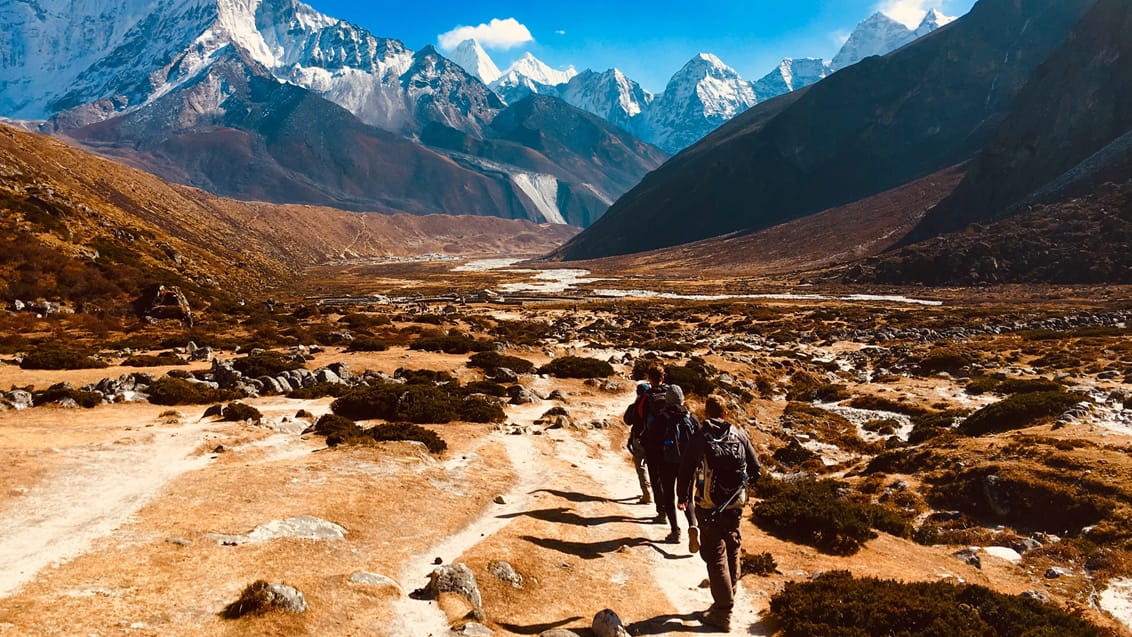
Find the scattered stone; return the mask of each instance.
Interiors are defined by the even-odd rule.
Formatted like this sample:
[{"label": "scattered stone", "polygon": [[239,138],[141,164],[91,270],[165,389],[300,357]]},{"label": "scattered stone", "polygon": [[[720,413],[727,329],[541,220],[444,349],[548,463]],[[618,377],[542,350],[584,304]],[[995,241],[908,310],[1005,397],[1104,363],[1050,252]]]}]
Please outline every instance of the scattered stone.
[{"label": "scattered stone", "polygon": [[510,404],[515,405],[534,404],[538,399],[534,394],[526,388],[518,385],[508,388],[508,394],[510,397]]},{"label": "scattered stone", "polygon": [[1011,543],[1010,548],[1020,554],[1030,551],[1042,548],[1043,545],[1038,540],[1031,538],[1021,538]]},{"label": "scattered stone", "polygon": [[487,568],[488,572],[500,580],[511,585],[515,589],[523,589],[523,576],[515,570],[511,564],[505,561],[497,561],[493,560],[488,562]]},{"label": "scattered stone", "polygon": [[1031,590],[1021,593],[1022,596],[1039,602],[1045,604],[1051,603],[1051,600],[1048,595],[1040,591]]},{"label": "scattered stone", "polygon": [[494,635],[494,631],[482,624],[477,622],[468,622],[455,631],[459,634],[463,635],[485,637],[492,635]]},{"label": "scattered stone", "polygon": [[324,541],[337,541],[345,539],[346,529],[334,523],[312,516],[299,516],[286,519],[270,521],[259,525],[250,533],[246,535],[229,535],[215,534],[209,535],[223,545],[237,545],[249,543],[259,543],[284,538],[306,539]]},{"label": "scattered stone", "polygon": [[621,620],[615,612],[609,609],[604,609],[596,614],[593,619],[591,629],[595,637],[630,637],[628,632],[623,624]]},{"label": "scattered stone", "polygon": [[538,637],[579,637],[579,635],[571,630],[563,629],[552,629],[539,633]]},{"label": "scattered stone", "polygon": [[32,394],[24,390],[13,390],[7,394],[7,400],[15,410],[21,410],[29,408],[33,406],[34,402]]},{"label": "scattered stone", "polygon": [[165,540],[168,543],[186,547],[192,545],[192,541],[186,538],[182,537],[170,537]]},{"label": "scattered stone", "polygon": [[429,582],[421,592],[426,599],[437,599],[443,593],[454,593],[464,598],[476,609],[482,609],[482,597],[472,571],[463,563],[440,566],[433,570],[429,577]]},{"label": "scattered stone", "polygon": [[352,574],[349,581],[356,584],[379,587],[390,587],[396,589],[400,594],[401,590],[400,585],[392,579],[380,574],[360,571]]},{"label": "scattered stone", "polygon": [[978,569],[981,569],[981,559],[976,550],[968,549],[964,549],[955,553],[954,556],[961,561]]},{"label": "scattered stone", "polygon": [[226,607],[221,614],[225,619],[235,619],[248,615],[258,615],[274,610],[281,610],[294,613],[301,613],[307,610],[308,606],[302,592],[293,587],[282,584],[271,584],[263,580],[257,580],[244,589],[239,599]]},{"label": "scattered stone", "polygon": [[498,495],[493,498],[493,503],[502,505],[507,503],[505,497],[502,495]]},{"label": "scattered stone", "polygon": [[1058,579],[1058,578],[1072,575],[1072,570],[1061,567],[1054,566],[1047,569],[1044,575],[1046,579]]},{"label": "scattered stone", "polygon": [[548,396],[547,400],[554,400],[566,403],[569,402],[566,394],[558,389],[554,389]]},{"label": "scattered stone", "polygon": [[181,290],[175,286],[156,285],[147,289],[135,303],[140,317],[147,321],[156,324],[166,321],[177,321],[190,328],[193,326],[193,316],[187,298]]},{"label": "scattered stone", "polygon": [[327,368],[321,368],[315,372],[315,379],[317,383],[339,384],[343,384],[344,381],[334,372]]}]

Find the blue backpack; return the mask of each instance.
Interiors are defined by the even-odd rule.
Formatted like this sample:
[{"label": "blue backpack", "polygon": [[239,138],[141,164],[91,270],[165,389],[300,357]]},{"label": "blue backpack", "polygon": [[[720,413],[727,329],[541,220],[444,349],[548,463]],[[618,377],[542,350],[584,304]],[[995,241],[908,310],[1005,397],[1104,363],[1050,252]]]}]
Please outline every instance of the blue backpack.
[{"label": "blue backpack", "polygon": [[679,463],[689,443],[697,428],[694,417],[686,410],[666,410],[664,414],[666,425],[664,441],[664,453],[665,461],[674,464]]}]

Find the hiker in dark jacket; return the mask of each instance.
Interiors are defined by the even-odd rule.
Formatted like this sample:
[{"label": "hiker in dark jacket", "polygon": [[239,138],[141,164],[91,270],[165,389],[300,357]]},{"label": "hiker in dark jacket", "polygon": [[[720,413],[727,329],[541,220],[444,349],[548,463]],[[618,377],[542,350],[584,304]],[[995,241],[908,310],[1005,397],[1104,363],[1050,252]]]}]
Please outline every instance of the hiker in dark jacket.
[{"label": "hiker in dark jacket", "polygon": [[667,399],[668,385],[664,383],[664,369],[658,365],[652,365],[646,372],[650,387],[644,396],[641,425],[633,429],[631,435],[640,442],[645,452],[646,463],[653,492],[653,499],[657,508],[657,514],[652,523],[660,524],[669,523],[676,537],[666,539],[671,542],[679,542],[679,528],[676,521],[675,496],[671,489],[666,492],[662,473],[665,467],[664,452],[664,435],[662,419]]},{"label": "hiker in dark jacket", "polygon": [[[681,531],[677,523],[675,489],[682,455],[689,443],[693,433],[697,427],[695,419],[684,405],[684,397],[682,389],[677,385],[667,385],[665,397],[665,405],[652,424],[652,435],[659,438],[659,456],[653,460],[659,464],[658,474],[661,482],[661,488],[656,491],[663,497],[662,508],[670,525],[670,533],[665,539],[665,543],[678,543],[681,538]],[[695,526],[694,514],[689,514],[689,526]],[[654,441],[652,448],[657,446]]]},{"label": "hiker in dark jacket", "polygon": [[[700,556],[706,562],[713,603],[701,616],[705,624],[728,631],[738,579],[738,561],[741,538],[739,524],[748,489],[753,487],[761,472],[753,447],[744,431],[725,420],[725,409],[722,397],[711,395],[705,405],[705,419],[691,441],[680,465],[677,485],[678,507],[683,510],[693,505],[700,532]],[[695,479],[697,471],[701,472],[702,483]]]}]

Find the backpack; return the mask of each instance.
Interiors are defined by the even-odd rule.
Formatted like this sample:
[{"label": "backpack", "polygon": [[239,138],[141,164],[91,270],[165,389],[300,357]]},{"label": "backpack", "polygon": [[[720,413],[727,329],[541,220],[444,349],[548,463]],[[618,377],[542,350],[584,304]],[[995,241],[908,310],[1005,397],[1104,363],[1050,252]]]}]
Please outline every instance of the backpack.
[{"label": "backpack", "polygon": [[[724,510],[741,509],[746,501],[746,488],[748,477],[745,436],[733,426],[729,426],[721,436],[710,427],[701,428],[704,442],[704,455],[701,465],[703,484],[697,491],[697,507],[713,510],[717,513]],[[758,471],[756,466],[753,471]]]},{"label": "backpack", "polygon": [[664,433],[661,429],[659,423],[667,407],[666,397],[668,385],[661,384],[655,387],[650,388],[640,400],[641,407],[640,411],[644,420],[644,437],[655,441],[661,439]]},{"label": "backpack", "polygon": [[666,462],[676,464],[680,462],[691,438],[697,429],[692,415],[686,410],[669,409],[664,414],[664,419],[666,423],[664,441],[664,458]]}]

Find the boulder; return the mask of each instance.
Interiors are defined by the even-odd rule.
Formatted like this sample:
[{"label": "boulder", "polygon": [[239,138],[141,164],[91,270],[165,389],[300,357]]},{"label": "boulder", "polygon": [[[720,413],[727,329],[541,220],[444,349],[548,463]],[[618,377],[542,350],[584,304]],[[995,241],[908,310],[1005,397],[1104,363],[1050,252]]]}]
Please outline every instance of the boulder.
[{"label": "boulder", "polygon": [[13,408],[20,410],[29,408],[33,406],[34,402],[32,394],[24,390],[13,390],[7,394],[7,400]]},{"label": "boulder", "polygon": [[340,378],[342,382],[348,383],[351,382],[351,373],[348,364],[341,362],[336,362],[328,365],[328,369]]},{"label": "boulder", "polygon": [[500,561],[494,560],[488,562],[487,568],[488,572],[500,580],[511,585],[515,589],[523,589],[523,576],[515,570],[511,564],[505,561]]},{"label": "boulder", "polygon": [[167,321],[177,321],[188,327],[193,327],[193,315],[186,296],[178,287],[174,286],[155,285],[148,288],[135,302],[135,308],[139,316],[145,320],[157,324]]},{"label": "boulder", "polygon": [[378,587],[388,587],[396,590],[400,594],[401,590],[400,586],[397,582],[390,578],[380,574],[360,571],[352,574],[349,581],[354,584]]},{"label": "boulder", "polygon": [[234,619],[248,615],[256,615],[275,610],[281,610],[294,613],[301,613],[306,611],[308,606],[302,592],[295,588],[284,584],[271,584],[263,580],[259,580],[249,585],[242,593],[239,599],[226,607],[221,615],[227,619]]},{"label": "boulder", "polygon": [[441,565],[434,569],[429,577],[429,582],[425,588],[426,596],[431,599],[437,599],[442,593],[454,593],[467,600],[474,609],[482,609],[482,598],[474,574],[463,562],[452,565]]},{"label": "boulder", "polygon": [[327,368],[321,368],[314,372],[314,377],[317,383],[338,384],[342,384],[343,380],[334,372]]},{"label": "boulder", "polygon": [[616,613],[610,609],[604,609],[595,615],[592,622],[591,629],[595,637],[630,637],[629,633]]}]

